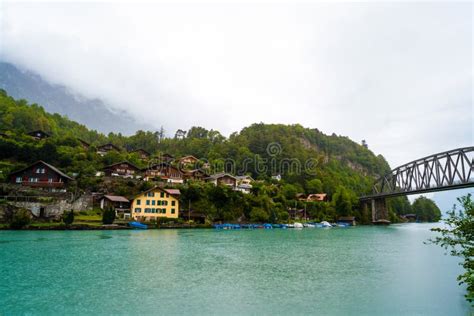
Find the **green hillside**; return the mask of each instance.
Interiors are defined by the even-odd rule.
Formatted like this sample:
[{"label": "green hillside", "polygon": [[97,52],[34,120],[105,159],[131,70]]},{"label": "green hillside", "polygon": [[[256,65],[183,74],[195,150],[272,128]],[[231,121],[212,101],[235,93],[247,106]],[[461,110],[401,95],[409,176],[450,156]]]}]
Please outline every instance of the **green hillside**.
[{"label": "green hillside", "polygon": [[[391,169],[385,159],[346,137],[334,135],[326,135],[316,129],[306,128],[300,125],[262,124],[254,124],[234,133],[227,138],[216,131],[199,127],[195,127],[171,137],[164,137],[163,132],[137,131],[135,135],[127,136],[111,133],[107,135],[99,133],[58,114],[47,113],[41,106],[10,98],[5,91],[0,90],[0,131],[9,137],[0,137],[0,168],[3,179],[11,171],[41,159],[57,166],[77,179],[76,184],[80,190],[103,190],[105,186],[93,175],[107,164],[127,160],[141,167],[146,167],[149,162],[141,161],[137,155],[127,152],[133,149],[142,148],[155,155],[167,153],[176,157],[192,155],[210,164],[210,173],[224,171],[236,174],[250,174],[254,179],[263,181],[259,192],[255,192],[255,197],[264,195],[263,200],[267,199],[268,205],[262,208],[265,213],[272,207],[272,203],[279,203],[282,210],[295,203],[295,194],[300,192],[311,193],[323,192],[328,194],[332,207],[336,207],[337,199],[346,199],[351,201],[348,210],[338,212],[342,214],[357,214],[357,196],[369,192],[374,179]],[[110,142],[124,149],[119,153],[109,153],[103,157],[96,154],[95,146]],[[51,137],[41,141],[34,140],[24,133],[38,129],[50,133]],[[87,150],[81,147],[78,138],[93,145]],[[282,180],[278,182],[270,177],[281,173]],[[120,193],[126,194],[127,190],[122,188]],[[182,190],[186,196],[187,187]],[[202,199],[213,200],[209,196]]]}]

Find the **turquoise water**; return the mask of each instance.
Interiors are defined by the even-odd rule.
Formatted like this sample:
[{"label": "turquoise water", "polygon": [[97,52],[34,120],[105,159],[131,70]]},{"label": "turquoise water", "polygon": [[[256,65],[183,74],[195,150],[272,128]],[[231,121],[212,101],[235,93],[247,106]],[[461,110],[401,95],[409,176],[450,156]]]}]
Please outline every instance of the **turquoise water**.
[{"label": "turquoise water", "polygon": [[231,231],[197,230],[101,231],[0,231],[0,315],[33,314],[49,315],[96,314],[288,314],[353,315],[469,315],[469,306],[463,299],[464,289],[457,285],[456,277],[461,271],[457,259],[444,255],[443,249],[422,243],[431,236],[430,224],[408,224],[385,227],[364,227],[324,229]]}]

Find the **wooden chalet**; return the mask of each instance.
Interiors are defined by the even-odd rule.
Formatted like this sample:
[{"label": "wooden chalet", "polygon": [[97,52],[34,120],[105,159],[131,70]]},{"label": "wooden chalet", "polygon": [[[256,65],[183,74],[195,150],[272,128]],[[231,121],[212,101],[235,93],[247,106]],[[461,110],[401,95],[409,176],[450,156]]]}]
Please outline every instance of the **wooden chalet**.
[{"label": "wooden chalet", "polygon": [[140,170],[138,167],[129,162],[125,161],[117,163],[105,167],[104,166],[103,171],[106,176],[117,176],[127,178],[134,178],[138,176],[139,176]]},{"label": "wooden chalet", "polygon": [[145,160],[149,159],[151,155],[148,151],[145,150],[140,148],[141,149],[137,149],[130,151],[130,153],[134,153],[138,155],[140,159]]},{"label": "wooden chalet", "polygon": [[316,194],[309,194],[306,199],[307,202],[318,202],[327,201],[327,194],[323,193],[320,193]]},{"label": "wooden chalet", "polygon": [[104,195],[100,200],[100,208],[103,210],[112,208],[111,209],[115,210],[116,214],[117,217],[122,218],[129,218],[130,216],[130,201],[126,198],[122,196],[106,195]]},{"label": "wooden chalet", "polygon": [[233,176],[227,173],[219,173],[211,175],[209,177],[205,178],[206,181],[214,184],[215,185],[225,185],[231,187],[235,189],[237,185],[237,179]]},{"label": "wooden chalet", "polygon": [[175,159],[174,156],[171,155],[167,153],[163,153],[165,154],[161,154],[158,156],[158,160],[161,162],[164,162],[169,163],[173,161]]},{"label": "wooden chalet", "polygon": [[28,133],[27,134],[37,140],[41,140],[50,137],[50,136],[47,132],[40,130],[36,130]]},{"label": "wooden chalet", "polygon": [[55,167],[43,161],[37,161],[29,166],[20,170],[14,172],[9,175],[9,182],[12,183],[25,186],[48,189],[52,191],[58,190],[63,191],[68,183],[73,180],[72,178]]},{"label": "wooden chalet", "polygon": [[178,160],[179,166],[181,168],[192,167],[196,168],[199,161],[199,159],[191,155],[186,156],[182,157]]},{"label": "wooden chalet", "polygon": [[210,176],[204,171],[200,169],[195,169],[193,170],[187,170],[183,171],[183,176],[185,180],[193,180],[202,181]]},{"label": "wooden chalet", "polygon": [[177,168],[168,163],[162,162],[153,165],[148,168],[141,170],[144,174],[144,180],[150,180],[158,178],[168,183],[184,183],[184,176],[182,172]]},{"label": "wooden chalet", "polygon": [[88,150],[90,148],[90,144],[87,142],[79,138],[76,140],[78,140],[80,144],[83,148],[83,149]]},{"label": "wooden chalet", "polygon": [[111,143],[106,143],[108,144],[101,145],[97,147],[97,153],[102,156],[106,154],[111,151],[115,151],[119,152],[122,150],[117,146],[115,146],[115,145]]}]

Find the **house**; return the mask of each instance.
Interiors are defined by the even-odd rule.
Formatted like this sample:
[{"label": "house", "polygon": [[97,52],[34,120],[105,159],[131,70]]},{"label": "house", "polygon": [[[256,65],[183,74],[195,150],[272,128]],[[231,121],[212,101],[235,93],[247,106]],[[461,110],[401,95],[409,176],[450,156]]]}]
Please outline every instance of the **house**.
[{"label": "house", "polygon": [[168,163],[163,162],[151,166],[148,168],[142,170],[144,174],[144,179],[147,181],[154,178],[160,178],[166,182],[171,183],[183,183],[184,181],[183,173],[178,169]]},{"label": "house", "polygon": [[47,133],[41,130],[37,130],[27,133],[27,134],[37,140],[41,140],[49,137],[51,136]]},{"label": "house", "polygon": [[147,151],[145,150],[140,148],[140,149],[133,150],[129,153],[136,153],[139,157],[140,159],[145,160],[150,159],[148,158],[152,155]]},{"label": "house", "polygon": [[106,195],[105,195],[99,200],[100,204],[100,208],[103,210],[111,208],[115,210],[116,214],[117,217],[122,218],[129,218],[130,216],[130,201],[126,198],[122,196]]},{"label": "house", "polygon": [[87,142],[79,138],[76,140],[78,140],[80,144],[83,148],[83,149],[88,150],[90,148],[90,144]]},{"label": "house", "polygon": [[73,179],[55,167],[43,161],[38,161],[27,167],[9,174],[9,182],[25,186],[47,189],[53,191],[64,191],[67,184]]},{"label": "house", "polygon": [[339,217],[338,219],[338,223],[343,223],[348,224],[352,226],[354,226],[356,225],[356,221],[354,216],[346,216],[344,217]]},{"label": "house", "polygon": [[401,217],[409,221],[413,222],[417,220],[417,215],[415,214],[404,214],[406,215],[401,215]]},{"label": "house", "polygon": [[169,163],[173,161],[175,159],[174,156],[171,155],[167,153],[162,154],[161,156],[161,154],[157,157],[159,158],[158,160],[162,162],[166,162]]},{"label": "house", "polygon": [[225,173],[218,173],[216,174],[210,175],[209,177],[205,178],[206,181],[214,184],[215,185],[225,185],[233,188],[234,190],[237,186],[237,179],[233,176],[229,174]]},{"label": "house", "polygon": [[307,195],[303,193],[297,193],[296,195],[296,199],[300,201],[306,201],[307,199]]},{"label": "house", "polygon": [[111,151],[115,151],[119,152],[121,151],[120,148],[110,143],[108,143],[97,147],[97,154],[103,156],[109,152]]},{"label": "house", "polygon": [[191,155],[186,156],[182,157],[178,161],[180,169],[181,168],[192,167],[196,167],[196,166],[199,161],[199,159]]},{"label": "house", "polygon": [[200,169],[195,169],[193,170],[184,170],[183,172],[183,176],[185,180],[195,180],[199,181],[209,177],[209,175],[204,171]]},{"label": "house", "polygon": [[307,202],[326,201],[327,199],[327,194],[323,193],[320,193],[316,194],[309,194],[306,199]]},{"label": "house", "polygon": [[198,211],[194,209],[189,209],[191,210],[181,210],[179,213],[179,218],[183,219],[185,221],[192,221],[195,223],[200,224],[204,224],[206,220],[206,214],[202,212]]},{"label": "house", "polygon": [[180,191],[176,189],[164,189],[156,187],[141,193],[133,198],[131,205],[132,215],[133,220],[146,221],[155,220],[160,217],[174,218],[178,218],[179,214],[179,199]]},{"label": "house", "polygon": [[139,175],[140,169],[131,163],[126,161],[121,162],[117,163],[104,167],[103,170],[105,175],[108,176],[117,176],[127,178],[132,178],[139,177]]},{"label": "house", "polygon": [[250,183],[254,182],[254,179],[252,177],[245,175],[243,176],[236,176],[237,184],[236,190],[246,194],[250,193],[252,188],[252,184]]},{"label": "house", "polygon": [[273,175],[271,178],[272,180],[281,181],[282,178],[280,174],[276,174],[278,175]]}]

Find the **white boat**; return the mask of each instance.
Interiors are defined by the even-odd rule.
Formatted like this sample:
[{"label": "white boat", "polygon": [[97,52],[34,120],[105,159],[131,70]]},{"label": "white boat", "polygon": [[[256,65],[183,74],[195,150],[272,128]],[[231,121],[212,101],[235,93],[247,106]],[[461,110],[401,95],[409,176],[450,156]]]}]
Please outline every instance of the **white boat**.
[{"label": "white boat", "polygon": [[310,223],[306,223],[305,222],[304,227],[309,228],[314,228],[317,226],[315,225]]},{"label": "white boat", "polygon": [[295,222],[294,224],[294,228],[297,228],[302,229],[304,227],[302,223]]},{"label": "white boat", "polygon": [[332,226],[329,222],[325,221],[323,221],[321,223],[323,228],[324,227],[332,227]]},{"label": "white boat", "polygon": [[290,228],[295,228],[294,224],[287,224],[287,227]]}]

